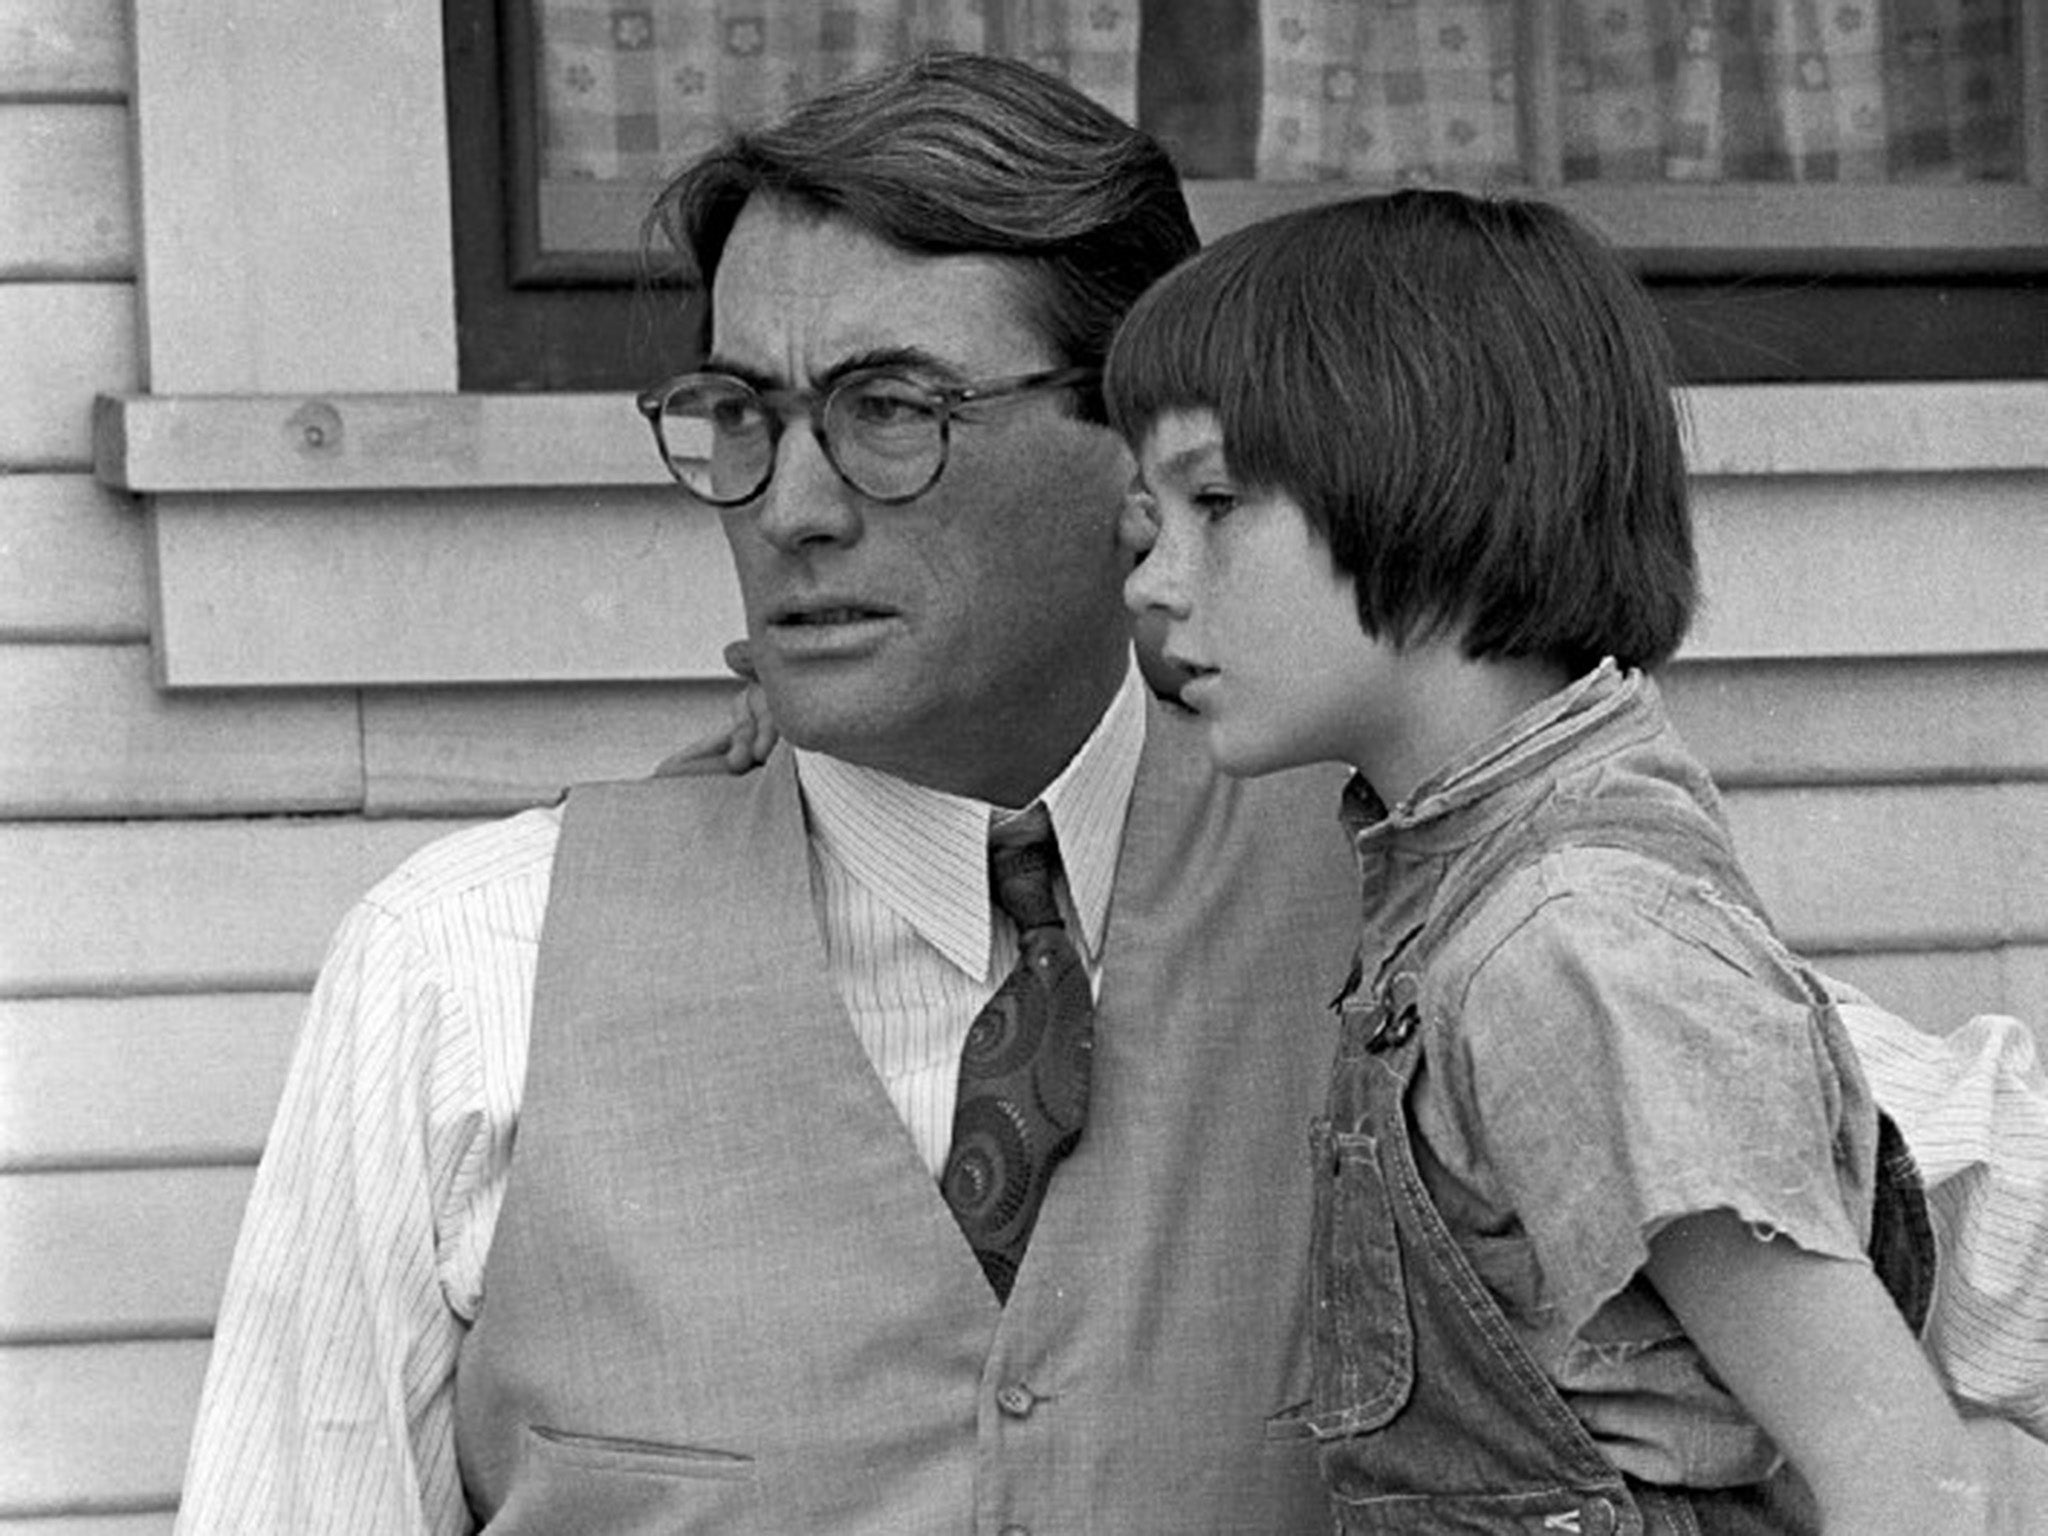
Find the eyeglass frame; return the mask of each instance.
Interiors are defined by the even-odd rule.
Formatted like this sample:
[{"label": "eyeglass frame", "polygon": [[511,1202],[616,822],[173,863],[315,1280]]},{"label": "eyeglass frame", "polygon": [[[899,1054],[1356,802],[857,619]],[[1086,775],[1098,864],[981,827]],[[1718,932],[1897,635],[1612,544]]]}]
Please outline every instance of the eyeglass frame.
[{"label": "eyeglass frame", "polygon": [[[937,484],[950,460],[950,429],[954,416],[969,406],[1039,391],[1074,387],[1099,381],[1100,368],[1074,365],[953,385],[930,384],[900,364],[855,368],[820,390],[792,388],[763,389],[737,374],[719,370],[698,370],[673,377],[638,393],[636,406],[654,433],[659,456],[673,479],[694,499],[721,510],[737,508],[760,497],[773,480],[781,437],[795,415],[802,414],[826,459],[843,483],[866,499],[884,506],[902,506],[925,495]],[[842,465],[824,426],[827,411],[842,391],[877,378],[894,378],[908,383],[934,400],[938,417],[938,455],[930,475],[915,490],[897,495],[878,495],[857,483]],[[744,495],[731,498],[710,497],[685,481],[668,449],[664,427],[666,401],[694,381],[716,381],[738,386],[761,403],[772,423],[766,466],[758,483]]]}]

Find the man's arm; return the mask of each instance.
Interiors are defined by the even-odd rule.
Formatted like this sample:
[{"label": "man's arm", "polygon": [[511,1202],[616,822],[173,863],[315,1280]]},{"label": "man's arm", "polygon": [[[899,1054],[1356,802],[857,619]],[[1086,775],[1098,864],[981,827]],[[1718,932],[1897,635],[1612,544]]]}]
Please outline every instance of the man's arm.
[{"label": "man's arm", "polygon": [[383,1536],[453,1536],[470,1528],[453,1453],[452,1379],[463,1324],[444,1299],[435,1214],[452,1197],[454,1172],[475,1149],[429,1119],[475,1096],[477,1056],[417,944],[385,912],[365,903],[345,921],[315,989],[283,1097],[249,1203],[222,1306],[177,1524],[179,1534],[376,1532]]},{"label": "man's arm", "polygon": [[2048,1441],[2048,1190],[2048,1085],[2028,1026],[2008,1016],[1979,1016],[1946,1036],[1923,1032],[1831,980],[1843,1022],[1878,1102],[1897,1122],[1926,1182],[1942,1274],[1923,1342],[1953,1394],[1966,1410],[2007,1418],[2037,1438]]}]

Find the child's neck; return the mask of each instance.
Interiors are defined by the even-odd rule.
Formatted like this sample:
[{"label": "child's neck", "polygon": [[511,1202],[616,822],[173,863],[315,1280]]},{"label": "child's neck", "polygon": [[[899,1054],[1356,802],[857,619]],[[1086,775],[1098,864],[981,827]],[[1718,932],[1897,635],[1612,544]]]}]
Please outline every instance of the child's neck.
[{"label": "child's neck", "polygon": [[1427,644],[1403,657],[1414,664],[1398,727],[1363,745],[1356,765],[1381,801],[1390,808],[1406,802],[1422,784],[1455,759],[1483,743],[1524,712],[1567,686],[1572,680],[1562,667],[1532,659],[1474,661],[1463,656],[1453,643]]}]

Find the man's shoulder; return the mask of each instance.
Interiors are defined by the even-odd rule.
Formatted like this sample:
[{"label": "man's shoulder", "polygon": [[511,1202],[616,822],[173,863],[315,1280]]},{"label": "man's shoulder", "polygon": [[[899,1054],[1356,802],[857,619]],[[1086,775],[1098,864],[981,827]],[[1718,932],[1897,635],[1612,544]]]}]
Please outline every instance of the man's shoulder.
[{"label": "man's shoulder", "polygon": [[561,827],[561,805],[554,804],[466,827],[432,840],[409,856],[365,894],[364,903],[402,920],[453,903],[462,903],[496,892],[534,886],[544,893],[550,876]]}]

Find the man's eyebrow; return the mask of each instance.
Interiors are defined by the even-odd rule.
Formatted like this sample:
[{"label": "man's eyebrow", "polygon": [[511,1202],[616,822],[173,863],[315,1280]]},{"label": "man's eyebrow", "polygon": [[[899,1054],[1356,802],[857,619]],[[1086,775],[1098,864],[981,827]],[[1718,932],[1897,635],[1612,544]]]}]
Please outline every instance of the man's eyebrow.
[{"label": "man's eyebrow", "polygon": [[[839,359],[820,375],[809,381],[809,388],[825,389],[852,373],[876,369],[895,369],[952,379],[963,377],[960,370],[926,349],[908,346],[871,347]],[[742,362],[713,354],[702,364],[706,370],[724,373],[740,379],[757,390],[765,392],[791,387],[788,381]]]}]

